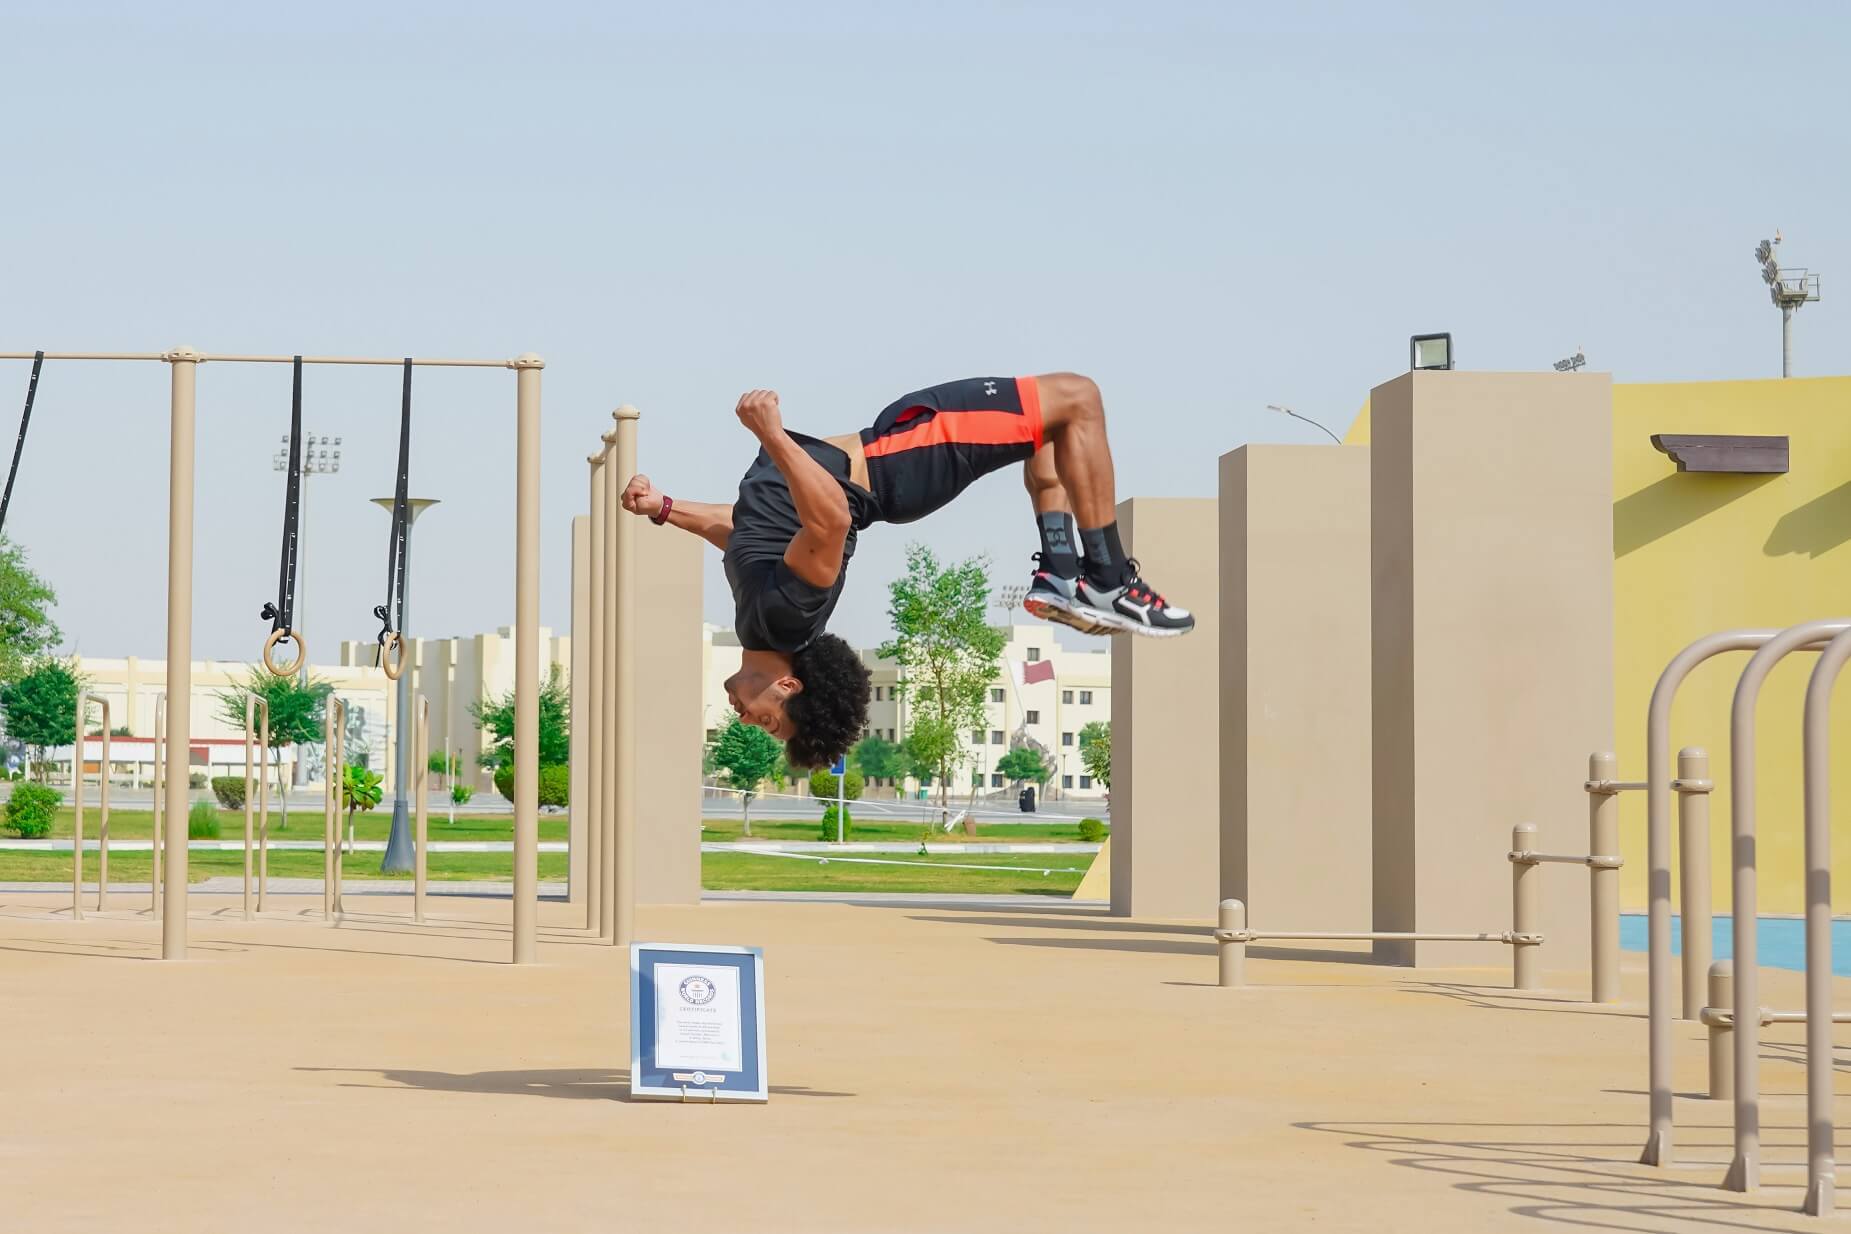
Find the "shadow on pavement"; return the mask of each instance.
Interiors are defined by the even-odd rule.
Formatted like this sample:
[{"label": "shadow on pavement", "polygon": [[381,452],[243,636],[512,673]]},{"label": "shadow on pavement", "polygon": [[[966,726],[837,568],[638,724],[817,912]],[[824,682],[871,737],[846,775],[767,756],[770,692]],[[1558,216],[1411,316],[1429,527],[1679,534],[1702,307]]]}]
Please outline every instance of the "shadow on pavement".
[{"label": "shadow on pavement", "polygon": [[[630,1101],[628,1068],[610,1069],[503,1070],[463,1073],[401,1069],[366,1069],[319,1067],[297,1067],[295,1071],[377,1077],[387,1083],[344,1082],[341,1087],[388,1089],[413,1089],[429,1091],[499,1095],[522,1095],[569,1099]],[[853,1093],[810,1089],[805,1087],[772,1085],[769,1092],[780,1096],[853,1097]]]}]

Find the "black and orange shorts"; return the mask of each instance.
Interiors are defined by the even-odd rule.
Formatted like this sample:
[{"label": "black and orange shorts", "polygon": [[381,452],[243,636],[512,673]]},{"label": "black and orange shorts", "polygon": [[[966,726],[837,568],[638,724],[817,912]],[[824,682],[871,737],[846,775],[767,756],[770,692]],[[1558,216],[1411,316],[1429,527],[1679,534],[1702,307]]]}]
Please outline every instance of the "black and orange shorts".
[{"label": "black and orange shorts", "polygon": [[1042,446],[1044,430],[1038,385],[1033,377],[956,380],[910,393],[892,402],[860,436],[869,471],[870,488],[880,508],[879,522],[906,523],[920,519],[949,503],[978,478],[1008,465],[1026,461]]}]

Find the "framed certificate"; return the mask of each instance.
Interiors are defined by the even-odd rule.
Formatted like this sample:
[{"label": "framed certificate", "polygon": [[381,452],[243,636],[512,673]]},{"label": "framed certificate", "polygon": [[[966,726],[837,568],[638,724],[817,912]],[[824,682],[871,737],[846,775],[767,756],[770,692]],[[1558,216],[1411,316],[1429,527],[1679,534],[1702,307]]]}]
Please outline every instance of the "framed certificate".
[{"label": "framed certificate", "polygon": [[768,1095],[765,1040],[762,949],[748,947],[635,943],[631,945],[631,1028],[630,1091],[635,1097],[690,1101],[767,1101]]}]

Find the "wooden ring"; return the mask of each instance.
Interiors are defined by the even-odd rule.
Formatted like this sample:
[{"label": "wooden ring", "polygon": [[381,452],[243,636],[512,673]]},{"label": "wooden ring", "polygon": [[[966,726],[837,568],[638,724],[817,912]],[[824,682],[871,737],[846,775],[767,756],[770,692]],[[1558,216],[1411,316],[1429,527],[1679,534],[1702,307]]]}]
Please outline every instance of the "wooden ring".
[{"label": "wooden ring", "polygon": [[388,680],[396,682],[401,677],[405,662],[405,644],[401,635],[395,631],[385,633],[379,647],[379,666]]},{"label": "wooden ring", "polygon": [[[288,629],[280,629],[272,632],[264,644],[262,660],[267,670],[276,677],[284,678],[295,674],[305,662],[306,648],[302,638],[298,632]],[[282,642],[293,643],[298,653],[292,663],[279,666],[274,657],[275,648]]]}]

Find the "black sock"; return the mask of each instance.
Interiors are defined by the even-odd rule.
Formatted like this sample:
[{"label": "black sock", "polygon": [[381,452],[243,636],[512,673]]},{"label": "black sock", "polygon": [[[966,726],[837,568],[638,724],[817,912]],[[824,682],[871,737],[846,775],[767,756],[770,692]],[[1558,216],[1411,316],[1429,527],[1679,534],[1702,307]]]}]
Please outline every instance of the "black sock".
[{"label": "black sock", "polygon": [[1082,528],[1079,533],[1084,555],[1083,565],[1087,579],[1095,584],[1111,587],[1120,586],[1131,577],[1128,561],[1121,544],[1115,520],[1100,528]]},{"label": "black sock", "polygon": [[1054,511],[1039,514],[1037,519],[1041,545],[1041,566],[1050,574],[1065,579],[1078,578],[1080,566],[1075,519],[1066,512]]}]

